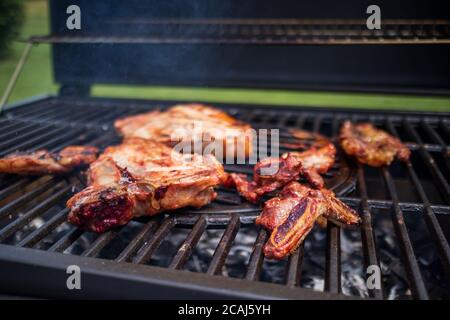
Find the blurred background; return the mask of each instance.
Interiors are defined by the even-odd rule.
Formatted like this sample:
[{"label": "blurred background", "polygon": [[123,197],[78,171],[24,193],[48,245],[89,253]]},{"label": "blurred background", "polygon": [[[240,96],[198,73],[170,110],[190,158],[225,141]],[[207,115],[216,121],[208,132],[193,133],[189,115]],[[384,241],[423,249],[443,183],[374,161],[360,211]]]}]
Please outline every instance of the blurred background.
[{"label": "blurred background", "polygon": [[[338,107],[440,111],[450,111],[450,98],[442,97],[400,95],[358,94],[324,92],[292,91],[276,90],[254,90],[244,89],[168,87],[128,86],[106,86],[102,85],[93,87],[92,95],[100,96],[143,98],[162,100],[173,100],[246,103],[257,103],[273,105],[292,105]],[[48,2],[39,0],[0,0],[0,90],[2,94],[18,61],[25,44],[21,40],[33,35],[41,35],[49,33]],[[58,87],[53,83],[50,45],[41,44],[34,47],[30,57],[9,100],[9,103],[45,93],[57,93]]]}]

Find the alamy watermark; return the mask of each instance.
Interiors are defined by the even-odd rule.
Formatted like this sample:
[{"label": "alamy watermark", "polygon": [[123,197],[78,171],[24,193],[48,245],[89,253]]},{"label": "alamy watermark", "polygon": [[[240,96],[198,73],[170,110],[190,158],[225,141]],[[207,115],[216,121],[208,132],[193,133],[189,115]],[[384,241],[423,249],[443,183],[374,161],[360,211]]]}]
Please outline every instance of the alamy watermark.
[{"label": "alamy watermark", "polygon": [[[178,128],[170,136],[170,144],[173,145],[173,150],[184,155],[199,154],[204,156],[208,155],[212,155],[216,157],[218,161],[224,164],[249,164],[253,165],[257,163],[258,159],[271,158],[280,158],[279,141],[279,129],[243,129],[212,127],[205,127],[204,123],[200,121],[194,121],[187,126]],[[279,163],[275,161],[260,169],[262,175],[270,175],[278,172]]]},{"label": "alamy watermark", "polygon": [[370,265],[367,267],[366,274],[367,274],[366,285],[369,290],[380,290],[381,288],[381,270],[379,266],[377,265]]},{"label": "alamy watermark", "polygon": [[70,30],[81,30],[81,10],[79,6],[75,5],[71,5],[67,7],[66,12],[69,15],[66,21],[66,27]]},{"label": "alamy watermark", "polygon": [[366,13],[371,15],[367,18],[366,23],[366,25],[369,30],[372,30],[377,29],[377,30],[381,29],[381,10],[379,6],[377,5],[371,5],[367,7]]},{"label": "alamy watermark", "polygon": [[81,290],[81,270],[79,266],[77,265],[69,265],[66,269],[66,273],[69,274],[66,281],[66,285],[69,290]]}]

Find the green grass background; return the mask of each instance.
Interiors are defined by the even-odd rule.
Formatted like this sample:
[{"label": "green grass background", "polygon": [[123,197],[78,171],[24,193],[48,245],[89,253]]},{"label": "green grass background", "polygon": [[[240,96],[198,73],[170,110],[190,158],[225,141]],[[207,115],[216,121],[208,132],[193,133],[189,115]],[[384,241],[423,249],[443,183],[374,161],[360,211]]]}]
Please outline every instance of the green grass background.
[{"label": "green grass background", "polygon": [[[250,103],[276,105],[293,105],[339,107],[414,110],[439,111],[450,111],[450,98],[402,95],[358,94],[323,92],[306,92],[302,91],[229,89],[219,88],[214,89],[181,87],[113,86],[98,85],[94,86],[92,94],[98,96],[144,98],[162,100],[176,100],[197,101]],[[29,59],[10,98],[9,103],[43,93],[56,93],[58,86],[53,82],[52,75],[51,55],[49,45],[41,44],[33,48]],[[25,2],[26,19],[21,36],[25,38],[31,35],[42,34],[47,34],[49,26],[48,20],[47,1],[34,1]],[[0,93],[4,90],[24,47],[23,43],[15,42],[10,56],[0,61]]]}]

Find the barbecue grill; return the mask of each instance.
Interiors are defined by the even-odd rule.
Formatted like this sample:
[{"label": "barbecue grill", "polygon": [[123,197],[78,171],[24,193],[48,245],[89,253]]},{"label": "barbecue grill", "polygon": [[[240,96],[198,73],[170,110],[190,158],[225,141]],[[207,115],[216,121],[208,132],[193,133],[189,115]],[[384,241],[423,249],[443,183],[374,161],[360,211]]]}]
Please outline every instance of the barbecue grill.
[{"label": "barbecue grill", "polygon": [[[65,201],[87,183],[81,171],[61,176],[25,177],[0,175],[0,292],[45,297],[80,298],[290,298],[295,299],[400,298],[411,299],[450,298],[450,149],[450,113],[358,111],[343,109],[277,107],[234,104],[214,104],[238,119],[250,123],[253,128],[280,128],[280,151],[289,151],[290,129],[300,128],[317,132],[335,139],[342,120],[369,121],[398,137],[413,151],[408,163],[395,163],[389,168],[375,169],[360,165],[340,153],[335,165],[325,177],[327,187],[334,190],[340,199],[358,211],[363,221],[357,230],[343,230],[330,222],[325,229],[317,226],[302,245],[285,261],[272,261],[264,258],[262,249],[268,235],[265,230],[256,228],[253,223],[261,208],[243,201],[234,191],[218,188],[219,196],[213,203],[199,210],[185,209],[151,218],[139,218],[125,226],[98,235],[82,231],[67,223]],[[0,156],[19,150],[36,150],[40,148],[56,151],[73,144],[90,144],[102,148],[120,141],[112,125],[115,119],[153,109],[165,109],[177,101],[150,101],[89,97],[91,84],[104,83],[303,88],[449,94],[450,90],[449,63],[450,23],[441,4],[431,8],[420,1],[400,12],[395,4],[386,4],[386,29],[369,31],[359,17],[365,12],[363,3],[341,7],[326,1],[332,13],[324,17],[321,6],[289,1],[284,4],[258,8],[255,1],[219,3],[216,7],[202,3],[194,6],[181,1],[153,1],[143,4],[139,1],[72,1],[51,1],[51,35],[31,37],[13,80],[13,84],[33,45],[52,43],[55,78],[61,86],[60,93],[6,106],[0,118]],[[79,4],[83,15],[82,30],[66,30],[66,6]],[[82,290],[68,290],[66,267],[78,265],[82,272]],[[380,288],[368,288],[365,282],[367,266],[380,266],[383,280]],[[251,174],[251,165],[225,165],[227,171]],[[257,144],[254,148],[269,148],[267,144]],[[12,85],[7,89],[5,100],[12,89]]]}]

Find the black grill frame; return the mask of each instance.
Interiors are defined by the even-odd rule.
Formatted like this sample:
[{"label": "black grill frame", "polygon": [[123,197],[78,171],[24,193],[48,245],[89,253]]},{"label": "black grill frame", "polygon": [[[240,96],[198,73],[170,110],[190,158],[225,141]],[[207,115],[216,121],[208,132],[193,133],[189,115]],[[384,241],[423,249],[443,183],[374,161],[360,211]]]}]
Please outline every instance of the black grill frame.
[{"label": "black grill frame", "polygon": [[[68,209],[62,209],[15,246],[0,244],[1,290],[12,293],[71,298],[77,297],[146,298],[270,298],[331,299],[354,298],[341,295],[340,271],[341,260],[339,227],[329,224],[327,228],[325,291],[321,293],[298,287],[301,275],[303,246],[290,257],[287,267],[286,285],[263,283],[259,281],[263,260],[262,247],[267,237],[267,231],[260,230],[254,244],[245,279],[232,279],[218,276],[237,232],[241,226],[249,222],[238,218],[238,214],[230,213],[230,223],[222,225],[204,215],[194,216],[195,222],[189,234],[167,269],[144,265],[170,230],[178,225],[187,225],[175,215],[155,220],[145,220],[139,233],[113,261],[96,258],[103,248],[119,234],[117,229],[98,236],[80,256],[60,254],[84,232],[73,228],[46,251],[30,249],[64,219]],[[425,299],[429,297],[404,220],[404,214],[422,214],[440,255],[444,270],[450,274],[450,252],[449,245],[437,216],[447,217],[450,212],[448,183],[439,165],[432,161],[431,153],[443,152],[447,167],[449,162],[448,148],[450,114],[372,111],[358,111],[347,109],[302,108],[215,104],[233,114],[237,111],[248,112],[250,118],[261,112],[265,125],[275,114],[278,122],[270,126],[279,127],[294,115],[301,122],[307,118],[321,119],[312,123],[312,130],[318,130],[323,119],[334,118],[333,134],[337,132],[339,121],[350,118],[356,121],[370,121],[386,127],[391,133],[397,135],[396,128],[400,125],[414,139],[407,145],[419,155],[431,174],[434,184],[438,186],[445,204],[435,204],[430,201],[411,162],[404,164],[420,201],[412,203],[401,202],[390,169],[380,169],[390,200],[369,199],[363,165],[356,166],[359,197],[342,197],[341,199],[358,210],[362,218],[361,233],[366,265],[380,264],[372,222],[374,208],[390,209],[395,232],[398,239],[413,299]],[[97,143],[110,143],[109,136],[103,133],[110,131],[112,120],[126,113],[127,108],[137,112],[152,106],[166,106],[177,102],[167,102],[98,98],[77,98],[47,97],[19,104],[7,109],[0,120],[5,126],[0,129],[2,134],[13,129],[29,129],[42,135],[23,140],[13,137],[6,141],[3,153],[19,145],[27,150],[41,147],[60,148],[69,144],[85,142],[94,137]],[[0,229],[0,243],[75,190],[73,186],[80,188],[80,179],[71,180],[67,177],[44,178],[41,184],[0,208],[0,217],[4,217],[24,206],[32,199],[53,190],[52,194]],[[212,225],[226,228],[205,275],[180,270],[189,257],[204,230]],[[66,267],[71,264],[80,265],[86,278],[83,289],[76,293],[65,288]],[[0,201],[28,184],[33,178],[10,178],[0,180]],[[54,131],[63,134],[46,141],[47,130],[38,131],[46,126],[55,126]],[[426,131],[434,143],[425,143],[416,128]],[[377,299],[386,298],[381,290],[372,290],[370,296]],[[66,106],[58,115],[50,106]],[[436,130],[436,125],[446,135],[445,139]],[[121,290],[103,290],[107,287]]]}]

